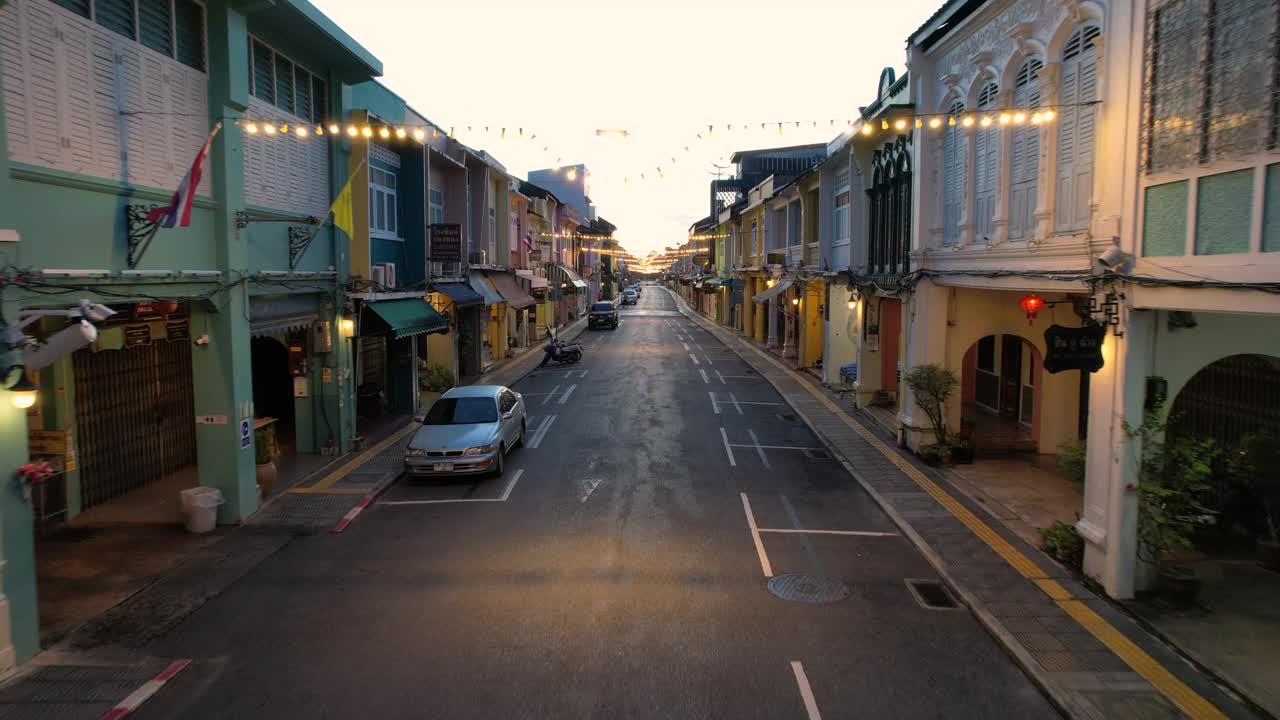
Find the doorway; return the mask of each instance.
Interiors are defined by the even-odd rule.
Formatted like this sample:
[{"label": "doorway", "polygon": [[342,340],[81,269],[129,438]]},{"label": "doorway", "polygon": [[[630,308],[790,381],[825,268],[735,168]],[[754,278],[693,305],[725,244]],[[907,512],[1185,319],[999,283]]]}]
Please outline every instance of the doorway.
[{"label": "doorway", "polygon": [[280,454],[295,455],[297,451],[295,405],[293,394],[293,380],[289,365],[289,352],[285,343],[272,335],[251,338],[251,363],[254,413],[257,418],[276,418],[273,426],[277,448]]}]

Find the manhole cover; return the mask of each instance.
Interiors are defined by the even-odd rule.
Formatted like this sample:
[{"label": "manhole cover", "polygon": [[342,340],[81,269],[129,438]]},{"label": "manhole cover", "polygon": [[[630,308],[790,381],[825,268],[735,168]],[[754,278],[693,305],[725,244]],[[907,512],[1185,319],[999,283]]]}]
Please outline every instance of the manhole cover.
[{"label": "manhole cover", "polygon": [[768,590],[781,599],[817,604],[835,603],[849,596],[850,592],[849,588],[841,582],[832,579],[802,574],[786,574],[773,577],[768,583]]}]

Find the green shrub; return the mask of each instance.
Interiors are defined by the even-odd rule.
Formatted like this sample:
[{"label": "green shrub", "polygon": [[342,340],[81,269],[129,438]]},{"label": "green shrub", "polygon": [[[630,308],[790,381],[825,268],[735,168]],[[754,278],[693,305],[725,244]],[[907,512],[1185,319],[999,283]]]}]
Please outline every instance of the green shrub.
[{"label": "green shrub", "polygon": [[1059,445],[1056,460],[1059,471],[1068,478],[1077,483],[1084,483],[1086,476],[1086,447],[1080,440],[1074,440]]},{"label": "green shrub", "polygon": [[444,392],[454,387],[454,378],[452,372],[442,364],[435,363],[420,372],[419,379],[420,388],[424,391],[431,392]]},{"label": "green shrub", "polygon": [[1044,531],[1043,538],[1043,547],[1046,552],[1061,562],[1077,569],[1081,568],[1083,559],[1084,547],[1084,540],[1080,536],[1073,525],[1057,522],[1054,526]]},{"label": "green shrub", "polygon": [[929,419],[938,445],[948,445],[951,434],[946,423],[946,406],[949,399],[961,382],[954,371],[932,364],[915,366],[906,374],[905,382],[912,391],[917,404]]}]

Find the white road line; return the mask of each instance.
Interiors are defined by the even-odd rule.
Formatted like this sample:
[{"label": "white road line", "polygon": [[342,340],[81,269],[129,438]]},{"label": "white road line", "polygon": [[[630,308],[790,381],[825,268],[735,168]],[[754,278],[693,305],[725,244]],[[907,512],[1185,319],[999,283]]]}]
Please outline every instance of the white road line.
[{"label": "white road line", "polygon": [[714,392],[708,391],[708,394],[710,398],[713,409],[714,414],[719,415],[720,413],[717,400]]},{"label": "white road line", "polygon": [[807,714],[809,720],[821,720],[821,716],[806,674],[800,661],[791,661],[791,665]]},{"label": "white road line", "polygon": [[808,447],[779,446],[752,444],[735,444],[731,447],[758,448],[780,450],[787,450],[810,451],[822,450],[826,448]]},{"label": "white road line", "polygon": [[898,537],[897,533],[884,532],[862,531],[823,530],[784,528],[758,528],[758,532],[763,533],[808,534],[877,537]]},{"label": "white road line", "polygon": [[712,360],[709,355],[706,355],[704,350],[704,358],[708,364],[714,364]]},{"label": "white road line", "polygon": [[577,387],[577,384],[572,384],[566,391],[563,395],[558,402],[558,404],[564,405]]},{"label": "white road line", "polygon": [[741,403],[737,400],[734,393],[730,392],[729,394],[730,400],[734,406],[740,416],[744,414],[741,407]]},{"label": "white road line", "polygon": [[741,498],[744,510],[761,565],[763,573],[765,577],[773,577],[772,569],[757,528],[756,522],[754,517],[748,497],[745,493],[740,493]]},{"label": "white road line", "polygon": [[695,365],[700,365],[700,363],[696,357],[693,353],[689,353],[689,356]]},{"label": "white road line", "polygon": [[721,372],[717,370],[715,371],[720,380],[722,384],[727,384],[725,381],[724,376],[720,373]]},{"label": "white road line", "polygon": [[689,345],[686,343],[681,342],[684,348],[685,351],[689,351],[690,349]]},{"label": "white road line", "polygon": [[547,395],[542,402],[543,405],[547,404],[555,395],[558,391],[561,385],[557,384],[550,393],[545,394]]},{"label": "white road line", "polygon": [[603,480],[601,479],[587,480],[586,482],[588,486],[584,495],[580,499],[581,504],[586,502],[586,501]]},{"label": "white road line", "polygon": [[722,427],[720,430],[730,465],[736,467],[736,461],[731,447],[728,441],[725,429]]},{"label": "white road line", "polygon": [[709,384],[709,379],[707,374],[705,370],[699,368],[699,373],[701,374],[703,381],[704,379],[704,384]]},{"label": "white road line", "polygon": [[523,473],[523,469],[517,469],[513,474],[499,501],[503,502],[507,501],[513,489]]},{"label": "white road line", "polygon": [[752,429],[748,429],[748,433],[750,436],[756,449],[760,459],[765,468],[771,468],[763,448],[760,444],[756,435]]},{"label": "white road line", "polygon": [[556,419],[557,415],[548,415],[543,421],[535,432],[533,437],[528,444],[528,448],[535,449],[539,447],[549,428]]},{"label": "white road line", "polygon": [[581,370],[579,376],[581,378],[585,378],[590,370]]}]

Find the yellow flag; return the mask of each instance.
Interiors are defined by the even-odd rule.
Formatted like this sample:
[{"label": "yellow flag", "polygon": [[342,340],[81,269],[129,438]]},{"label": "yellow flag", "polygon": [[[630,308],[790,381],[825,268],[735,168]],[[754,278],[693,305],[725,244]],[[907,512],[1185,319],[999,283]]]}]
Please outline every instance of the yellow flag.
[{"label": "yellow flag", "polygon": [[352,181],[363,165],[363,161],[352,173],[347,182],[339,193],[330,209],[333,219],[334,226],[344,231],[350,239],[354,237],[354,229],[352,203]]}]

